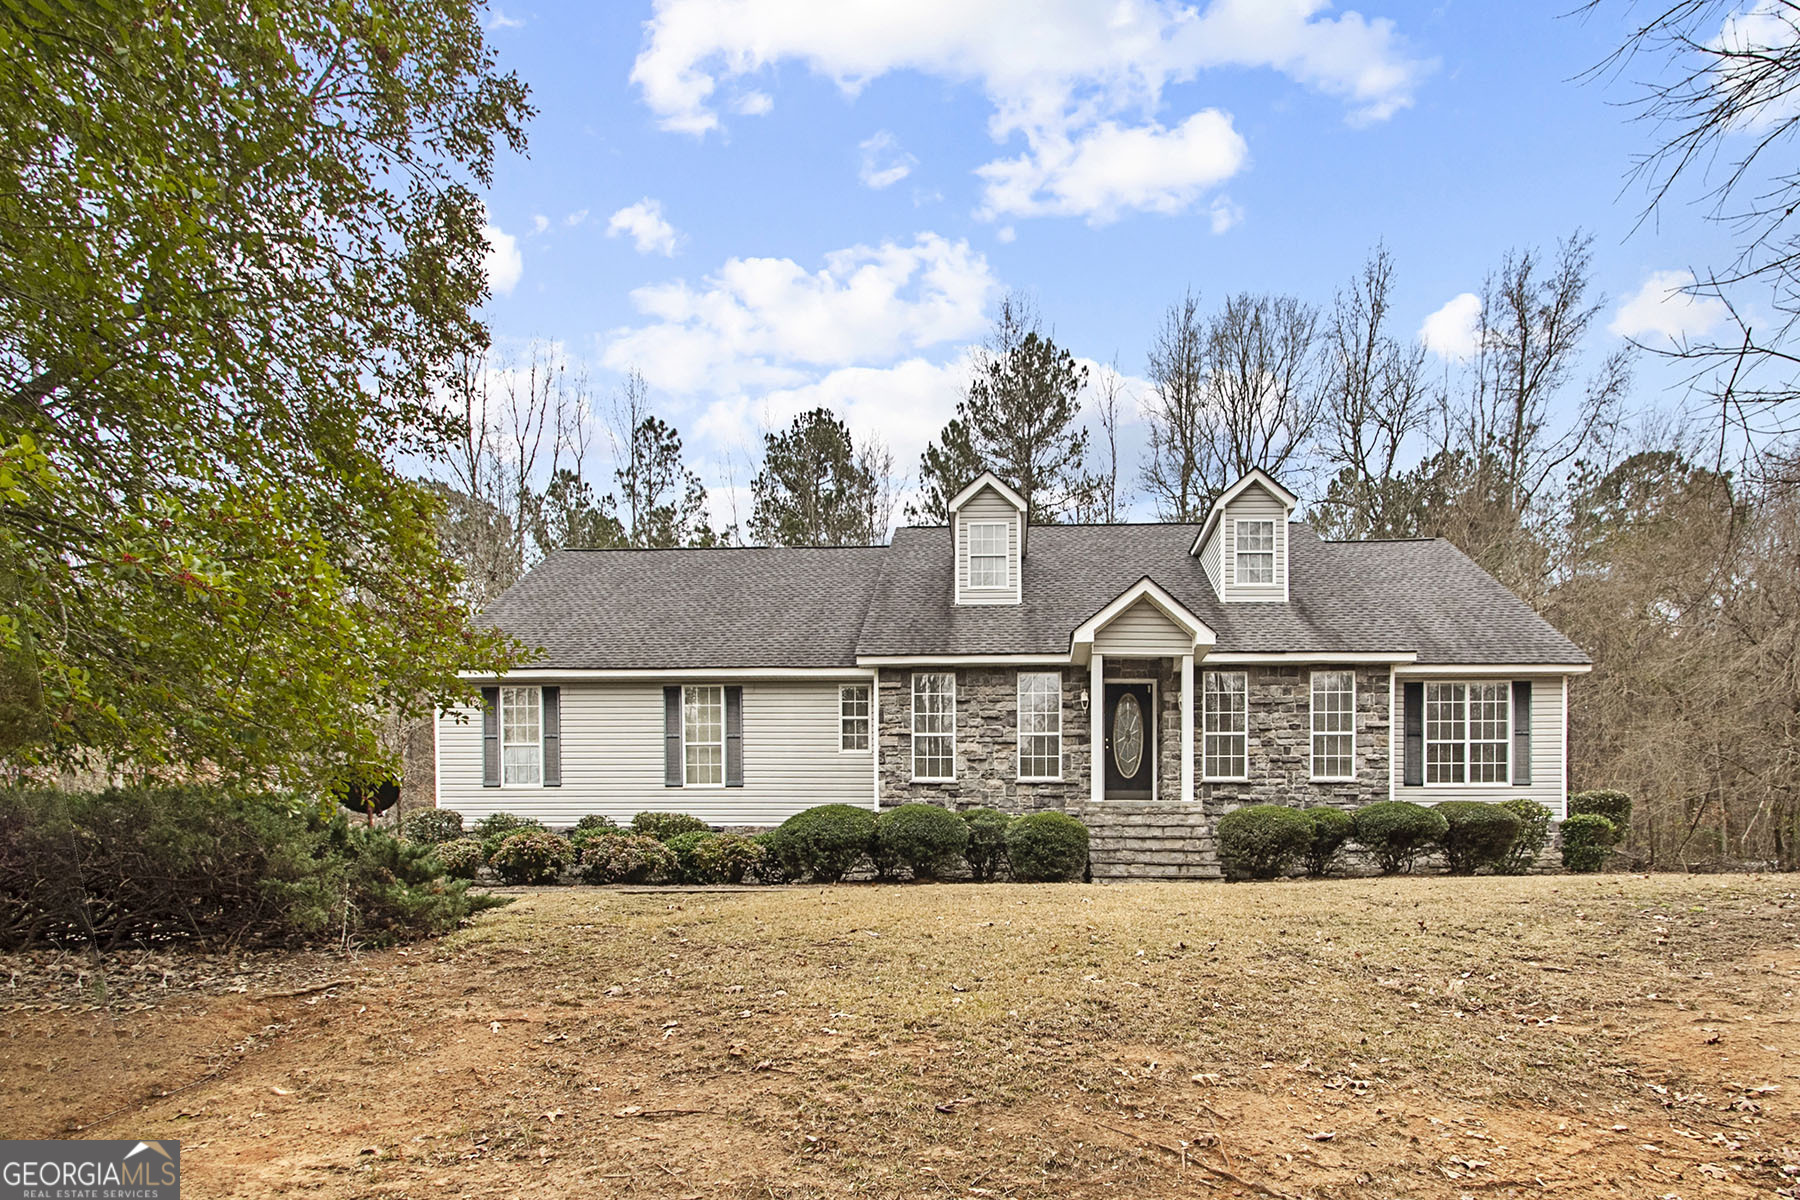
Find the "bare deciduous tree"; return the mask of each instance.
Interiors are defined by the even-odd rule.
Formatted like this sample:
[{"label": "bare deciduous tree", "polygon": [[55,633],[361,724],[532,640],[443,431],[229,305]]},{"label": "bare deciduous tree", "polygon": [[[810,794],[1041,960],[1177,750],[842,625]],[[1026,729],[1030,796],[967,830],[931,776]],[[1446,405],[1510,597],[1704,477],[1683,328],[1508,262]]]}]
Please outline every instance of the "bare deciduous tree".
[{"label": "bare deciduous tree", "polygon": [[1304,482],[1321,409],[1316,309],[1290,296],[1239,294],[1230,296],[1208,323],[1206,349],[1208,367],[1204,397],[1211,418],[1201,429],[1199,462],[1207,506],[1224,488],[1256,467],[1296,485]]},{"label": "bare deciduous tree", "polygon": [[1211,414],[1205,391],[1208,370],[1207,335],[1197,296],[1190,291],[1166,310],[1162,323],[1154,335],[1148,357],[1147,374],[1153,390],[1143,412],[1149,429],[1149,452],[1141,476],[1162,520],[1193,523],[1204,518],[1208,497],[1202,469],[1202,448]]}]

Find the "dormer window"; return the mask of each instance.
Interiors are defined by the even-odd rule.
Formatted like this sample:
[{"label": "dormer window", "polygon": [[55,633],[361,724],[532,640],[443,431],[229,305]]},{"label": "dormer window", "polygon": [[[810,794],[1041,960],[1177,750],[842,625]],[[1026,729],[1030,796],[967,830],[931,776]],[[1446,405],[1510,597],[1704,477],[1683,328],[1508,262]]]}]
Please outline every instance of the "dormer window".
[{"label": "dormer window", "polygon": [[1236,582],[1246,585],[1268,585],[1275,583],[1276,532],[1274,520],[1253,519],[1247,520],[1236,520]]},{"label": "dormer window", "polygon": [[969,586],[973,589],[1002,589],[1009,587],[1008,570],[1008,525],[1004,522],[984,522],[970,522],[968,527],[969,549]]}]

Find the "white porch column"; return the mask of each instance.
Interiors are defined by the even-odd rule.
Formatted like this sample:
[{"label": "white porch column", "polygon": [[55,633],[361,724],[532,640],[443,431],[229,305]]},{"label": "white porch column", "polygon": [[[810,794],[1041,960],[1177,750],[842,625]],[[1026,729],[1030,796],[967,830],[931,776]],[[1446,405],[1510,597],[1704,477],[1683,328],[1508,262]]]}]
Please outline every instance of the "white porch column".
[{"label": "white porch column", "polygon": [[1180,712],[1181,734],[1180,794],[1183,805],[1191,805],[1195,799],[1194,776],[1194,657],[1192,652],[1181,656]]},{"label": "white porch column", "polygon": [[1091,655],[1089,696],[1090,734],[1090,781],[1091,801],[1097,805],[1104,800],[1104,741],[1105,703],[1103,655],[1095,650]]}]

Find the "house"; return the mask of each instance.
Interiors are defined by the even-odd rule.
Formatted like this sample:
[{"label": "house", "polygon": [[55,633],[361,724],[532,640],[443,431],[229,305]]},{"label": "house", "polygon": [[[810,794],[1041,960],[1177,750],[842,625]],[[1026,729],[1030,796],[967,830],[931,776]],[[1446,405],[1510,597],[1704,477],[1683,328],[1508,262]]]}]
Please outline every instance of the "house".
[{"label": "house", "polygon": [[445,713],[437,724],[437,801],[474,819],[503,810],[565,827],[589,812],[625,819],[644,809],[685,811],[720,826],[769,826],[808,806],[837,801],[880,809],[911,801],[1075,812],[1093,829],[1095,875],[1216,875],[1213,831],[1221,814],[1246,803],[1356,806],[1376,800],[1533,799],[1565,814],[1568,678],[1590,669],[1582,651],[1445,540],[1328,542],[1293,517],[1297,497],[1264,472],[1254,471],[1223,493],[1202,524],[1027,525],[1023,497],[987,473],[953,499],[949,527],[902,528],[888,547],[556,552],[495,602],[487,618],[544,653],[530,666],[482,682],[483,708]]}]

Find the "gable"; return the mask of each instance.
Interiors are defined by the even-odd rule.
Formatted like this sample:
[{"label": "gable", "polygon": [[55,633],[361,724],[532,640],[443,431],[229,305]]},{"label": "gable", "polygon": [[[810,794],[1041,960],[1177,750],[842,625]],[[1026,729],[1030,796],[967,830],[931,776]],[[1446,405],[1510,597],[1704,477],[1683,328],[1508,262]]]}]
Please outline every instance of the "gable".
[{"label": "gable", "polygon": [[1154,657],[1189,654],[1194,651],[1194,635],[1180,627],[1147,599],[1141,599],[1095,633],[1093,645],[1095,651],[1105,654],[1132,657]]},{"label": "gable", "polygon": [[[1022,596],[1022,569],[1024,545],[1023,515],[997,487],[982,487],[970,495],[966,493],[954,514],[955,590],[957,604],[1018,604]],[[972,565],[972,557],[977,551],[999,549],[1006,555],[1003,570],[1004,583],[1000,586],[987,586]]]},{"label": "gable", "polygon": [[[1295,501],[1292,495],[1260,470],[1251,472],[1225,492],[1213,506],[1192,549],[1216,595],[1226,603],[1289,600],[1289,539],[1288,520]],[[1259,561],[1239,558],[1240,549],[1273,555],[1265,580],[1249,579],[1242,565]],[[1254,547],[1240,540],[1240,533],[1262,531],[1268,535],[1262,544]]]}]

